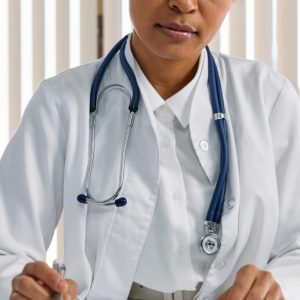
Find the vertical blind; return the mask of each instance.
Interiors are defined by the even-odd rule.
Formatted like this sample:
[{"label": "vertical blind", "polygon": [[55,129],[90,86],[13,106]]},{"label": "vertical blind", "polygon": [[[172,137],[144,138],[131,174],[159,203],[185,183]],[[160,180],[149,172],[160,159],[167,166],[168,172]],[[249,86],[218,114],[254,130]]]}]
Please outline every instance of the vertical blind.
[{"label": "vertical blind", "polygon": [[[103,18],[104,25],[103,47],[105,54],[121,36],[131,31],[131,27],[128,9],[130,0],[28,0],[24,1],[14,0],[0,0],[0,99],[0,157],[9,139],[15,130],[24,109],[34,90],[42,80],[66,69],[92,60],[97,57],[97,26],[98,5],[103,3]],[[300,0],[236,0],[219,33],[210,44],[214,51],[247,58],[262,60],[277,70],[285,74],[299,90],[300,84],[300,32],[299,28]],[[59,232],[55,236],[49,252],[48,260],[51,261],[56,256],[62,256],[62,234],[60,225]]]},{"label": "vertical blind", "polygon": [[[24,1],[14,0],[0,0],[0,86],[0,157],[8,141],[14,132],[24,110],[34,91],[42,80],[52,76],[68,68],[94,60],[97,56],[97,30],[98,4],[97,0],[28,0]],[[62,226],[59,226],[49,250],[47,259],[49,263],[56,257],[62,257]]]}]

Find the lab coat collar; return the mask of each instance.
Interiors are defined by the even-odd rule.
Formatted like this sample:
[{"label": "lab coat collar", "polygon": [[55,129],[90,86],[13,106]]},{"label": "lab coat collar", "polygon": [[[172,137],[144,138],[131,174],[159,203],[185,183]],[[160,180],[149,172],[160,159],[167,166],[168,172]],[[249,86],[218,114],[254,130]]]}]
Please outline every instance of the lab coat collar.
[{"label": "lab coat collar", "polygon": [[[145,89],[138,76],[137,77],[136,75],[141,94],[141,101],[145,106],[152,125],[155,131],[156,139],[157,141],[158,139],[158,134],[156,121],[155,116],[153,112],[153,108],[150,101],[147,93]],[[131,47],[131,39],[132,35],[128,38],[125,50],[125,54],[128,62],[132,69],[136,71],[137,66],[138,64],[135,59],[132,52]]]},{"label": "lab coat collar", "polygon": [[[234,246],[238,236],[239,224],[240,192],[240,180],[238,154],[237,150],[239,146],[235,138],[237,136],[236,129],[232,124],[235,124],[236,120],[235,112],[229,109],[235,106],[233,102],[229,107],[227,96],[228,95],[227,88],[227,79],[219,63],[219,59],[216,55],[214,58],[217,65],[221,81],[223,93],[227,128],[228,132],[229,162],[229,167],[224,206],[223,210],[221,227],[222,241],[220,251],[218,252],[214,261],[207,273],[205,281],[200,291],[196,297],[197,299],[201,299],[205,294],[203,293],[209,294],[216,289],[216,281],[220,286],[229,275],[235,263],[233,251],[237,252],[238,251]],[[226,263],[226,268],[220,268],[220,266],[225,265]]]}]

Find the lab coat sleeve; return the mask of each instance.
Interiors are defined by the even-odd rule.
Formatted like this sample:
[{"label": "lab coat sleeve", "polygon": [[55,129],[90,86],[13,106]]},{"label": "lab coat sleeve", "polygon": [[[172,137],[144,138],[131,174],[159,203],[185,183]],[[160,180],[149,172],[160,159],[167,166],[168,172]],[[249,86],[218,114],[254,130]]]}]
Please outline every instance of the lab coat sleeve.
[{"label": "lab coat sleeve", "polygon": [[300,296],[300,196],[300,167],[299,163],[300,153],[300,104],[299,97],[289,81],[286,81],[274,105],[269,119],[271,129],[276,167],[276,171],[279,201],[279,224],[278,224],[276,241],[273,248],[273,252],[268,267],[278,282],[281,286],[287,300],[297,300]]},{"label": "lab coat sleeve", "polygon": [[46,251],[51,241],[56,226],[61,215],[62,205],[64,167],[64,158],[66,139],[60,116],[56,106],[54,93],[51,92],[44,81],[35,93],[26,110],[20,125],[7,147],[0,162],[0,287],[0,299],[8,299],[11,291],[11,279],[22,271],[25,264],[31,261],[41,261],[45,260]]}]

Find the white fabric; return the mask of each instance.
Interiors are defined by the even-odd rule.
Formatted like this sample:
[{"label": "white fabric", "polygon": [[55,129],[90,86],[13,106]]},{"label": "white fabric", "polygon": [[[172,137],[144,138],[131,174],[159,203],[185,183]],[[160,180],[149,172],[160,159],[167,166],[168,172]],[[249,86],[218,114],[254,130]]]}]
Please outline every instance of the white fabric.
[{"label": "white fabric", "polygon": [[[158,195],[159,181],[159,148],[155,116],[146,110],[147,101],[142,100],[135,122],[129,147],[125,185],[122,194],[128,198],[128,204],[125,208],[87,206],[77,203],[76,196],[84,191],[83,186],[88,154],[89,98],[91,84],[100,62],[96,62],[63,73],[42,83],[27,108],[20,126],[4,153],[0,165],[0,292],[1,299],[7,299],[11,289],[11,280],[23,267],[25,263],[34,260],[42,260],[63,209],[65,226],[64,237],[65,262],[67,267],[67,276],[77,281],[79,286],[79,299],[98,300],[124,300],[128,296],[151,224]],[[225,206],[222,222],[222,247],[206,274],[202,288],[195,299],[214,299],[231,285],[239,268],[244,265],[250,263],[271,271],[282,287],[286,300],[298,300],[300,293],[300,218],[300,170],[297,164],[300,151],[300,104],[298,95],[287,80],[260,63],[220,55],[215,57],[220,74],[224,94],[229,137],[230,165]],[[95,196],[100,197],[113,191],[116,180],[114,176],[119,163],[117,151],[124,132],[120,129],[127,122],[128,96],[115,91],[105,95],[98,113],[96,170],[94,180]],[[117,56],[106,73],[103,84],[120,83],[130,87]],[[211,114],[204,114],[206,128],[194,128],[190,122],[193,147],[197,148],[203,134],[211,125]],[[206,167],[210,165],[205,152],[199,152],[200,160],[213,184],[215,170]],[[191,118],[200,118],[202,114],[191,106]]]},{"label": "white fabric", "polygon": [[[201,165],[201,159],[196,156],[200,148],[201,140],[197,143],[197,149],[193,148],[189,124],[190,112],[192,102],[196,111],[206,111],[210,109],[210,100],[208,94],[202,92],[207,89],[207,65],[206,52],[203,51],[200,59],[197,73],[191,82],[176,94],[164,101],[152,86],[143,73],[135,60],[134,67],[144,101],[148,101],[152,109],[155,113],[160,153],[160,165],[158,197],[151,226],[143,249],[134,280],[142,285],[158,291],[169,293],[182,290],[195,290],[198,283],[203,281],[206,272],[214,256],[208,256],[201,252],[198,246],[198,242],[203,233],[203,225],[213,188],[206,176]],[[207,159],[212,160],[209,167],[213,169],[218,169],[219,159],[214,160],[206,150]],[[192,119],[191,122],[195,122],[194,127],[200,130],[204,127],[202,118]],[[202,140],[210,140],[211,132],[207,132]],[[203,94],[199,98],[199,93],[195,93],[195,87]],[[217,148],[217,145],[210,145],[211,148]],[[128,57],[133,59],[128,51]]]}]

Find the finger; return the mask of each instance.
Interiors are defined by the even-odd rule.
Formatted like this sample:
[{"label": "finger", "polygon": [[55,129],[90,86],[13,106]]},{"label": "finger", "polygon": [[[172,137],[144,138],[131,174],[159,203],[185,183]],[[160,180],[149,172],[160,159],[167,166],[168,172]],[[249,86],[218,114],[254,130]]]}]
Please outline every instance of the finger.
[{"label": "finger", "polygon": [[77,296],[78,289],[77,284],[74,280],[68,279],[66,279],[66,281],[68,285],[68,290],[67,294],[71,296],[72,299],[75,299]]},{"label": "finger", "polygon": [[42,262],[36,262],[34,263],[30,263],[25,266],[22,272],[22,274],[30,276],[36,278],[36,279],[41,281],[46,285],[52,290],[59,293],[66,293],[68,288],[67,282],[53,269],[49,267],[46,263]]},{"label": "finger", "polygon": [[10,295],[10,300],[31,300],[21,295],[16,292],[13,292],[11,296]]},{"label": "finger", "polygon": [[273,284],[274,284],[274,280],[272,275],[270,272],[262,271],[261,271],[255,281],[253,285],[246,298],[246,300],[257,299],[265,299]]},{"label": "finger", "polygon": [[26,297],[30,299],[51,299],[51,294],[40,285],[32,278],[28,276],[22,275],[18,275],[20,276],[17,276],[13,279],[12,284],[13,292],[17,292],[20,296]]},{"label": "finger", "polygon": [[258,270],[255,266],[249,265],[243,267],[238,271],[235,282],[234,283],[227,298],[224,299],[228,300],[244,300],[251,289],[252,285],[253,285],[256,278],[257,270]]},{"label": "finger", "polygon": [[281,286],[280,288],[279,284],[275,283],[272,287],[272,288],[267,295],[265,299],[266,300],[285,300],[285,299],[282,293]]},{"label": "finger", "polygon": [[40,280],[37,280],[37,282],[41,287],[42,285],[43,289],[45,289],[49,294],[53,294],[54,293],[53,290],[52,290]]}]

